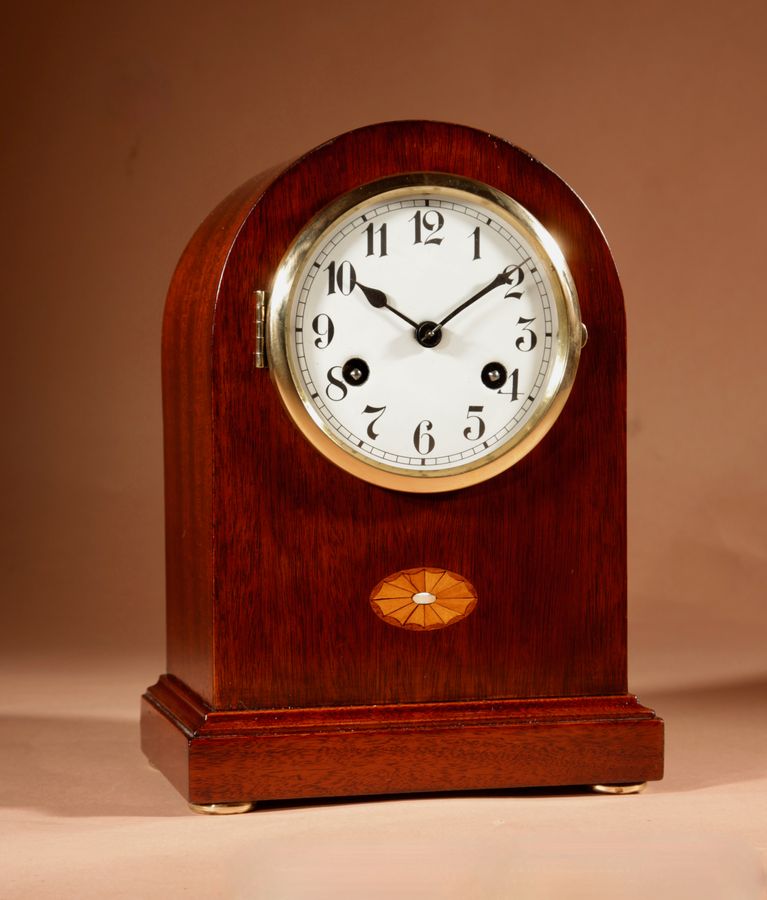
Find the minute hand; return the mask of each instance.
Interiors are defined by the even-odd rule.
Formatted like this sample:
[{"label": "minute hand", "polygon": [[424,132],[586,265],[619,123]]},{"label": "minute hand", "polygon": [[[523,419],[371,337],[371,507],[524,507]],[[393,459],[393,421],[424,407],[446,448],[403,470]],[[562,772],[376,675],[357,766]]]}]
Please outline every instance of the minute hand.
[{"label": "minute hand", "polygon": [[455,309],[445,317],[442,321],[438,323],[440,328],[465,309],[482,297],[496,288],[506,284],[511,284],[521,267],[517,264],[508,266],[484,287]]}]

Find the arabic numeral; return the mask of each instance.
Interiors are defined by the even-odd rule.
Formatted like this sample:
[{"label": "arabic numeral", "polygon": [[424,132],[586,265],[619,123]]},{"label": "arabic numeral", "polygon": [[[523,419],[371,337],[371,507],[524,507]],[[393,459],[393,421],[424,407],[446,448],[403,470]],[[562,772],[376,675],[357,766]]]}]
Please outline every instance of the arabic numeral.
[{"label": "arabic numeral", "polygon": [[525,352],[529,352],[534,349],[537,344],[537,334],[532,330],[531,326],[535,318],[529,318],[519,317],[518,324],[523,326],[523,334],[516,339],[515,345],[518,350]]},{"label": "arabic numeral", "polygon": [[348,388],[342,379],[333,374],[337,372],[340,377],[342,374],[342,366],[336,366],[330,368],[327,373],[328,384],[325,389],[325,393],[329,400],[336,402],[343,400],[346,396],[348,392]]},{"label": "arabic numeral", "polygon": [[314,341],[314,345],[319,349],[325,349],[329,346],[333,339],[335,330],[332,320],[328,315],[321,313],[312,320],[312,329],[318,336]]},{"label": "arabic numeral", "polygon": [[501,395],[510,396],[510,401],[517,401],[519,398],[519,370],[517,367],[511,374],[506,386],[511,385],[511,391],[500,389],[496,392]]},{"label": "arabic numeral", "polygon": [[506,291],[505,298],[520,299],[523,295],[522,291],[513,290],[520,285],[524,279],[524,271],[520,265],[506,267],[508,268],[505,271],[507,278],[506,284],[512,289]]},{"label": "arabic numeral", "polygon": [[473,255],[473,260],[477,260],[481,258],[480,255],[480,226],[477,226],[471,233],[468,237],[473,237],[473,246],[474,250]]},{"label": "arabic numeral", "polygon": [[429,433],[433,427],[433,423],[428,420],[422,420],[418,425],[414,431],[413,438],[413,443],[417,452],[423,456],[430,454],[434,450],[435,444],[435,440],[433,435]]},{"label": "arabic numeral", "polygon": [[379,437],[379,433],[374,430],[374,427],[383,414],[386,410],[386,406],[378,407],[368,405],[363,409],[363,414],[373,415],[374,417],[368,425],[367,428],[367,435],[373,442]]},{"label": "arabic numeral", "polygon": [[382,224],[376,231],[372,222],[370,222],[364,231],[367,241],[367,249],[366,256],[371,256],[376,255],[376,237],[378,245],[377,256],[382,257],[387,256],[387,227],[386,223]]},{"label": "arabic numeral", "polygon": [[[444,218],[442,214],[436,210],[428,210],[424,213],[419,209],[409,221],[414,222],[414,244],[435,245],[441,244],[443,238],[434,236],[444,227]],[[430,235],[424,239],[424,232]]]},{"label": "arabic numeral", "polygon": [[325,270],[328,274],[328,295],[336,293],[336,286],[343,295],[350,295],[357,283],[356,274],[354,268],[348,261],[344,261],[338,266],[332,260]]},{"label": "arabic numeral", "polygon": [[483,412],[483,406],[468,406],[467,420],[475,420],[463,430],[463,434],[466,439],[472,441],[476,441],[482,438],[486,430],[484,421],[478,414]]}]

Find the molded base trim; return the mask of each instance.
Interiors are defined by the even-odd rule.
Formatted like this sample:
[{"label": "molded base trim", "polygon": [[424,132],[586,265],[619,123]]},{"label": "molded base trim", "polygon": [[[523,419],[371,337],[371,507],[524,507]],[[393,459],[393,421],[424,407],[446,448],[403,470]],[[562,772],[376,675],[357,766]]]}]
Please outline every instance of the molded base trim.
[{"label": "molded base trim", "polygon": [[211,804],[294,798],[546,786],[636,783],[663,778],[663,721],[631,695],[434,703],[328,708],[230,711],[213,711],[174,676],[163,676],[142,698],[142,748],[152,764],[162,771],[191,804]]}]

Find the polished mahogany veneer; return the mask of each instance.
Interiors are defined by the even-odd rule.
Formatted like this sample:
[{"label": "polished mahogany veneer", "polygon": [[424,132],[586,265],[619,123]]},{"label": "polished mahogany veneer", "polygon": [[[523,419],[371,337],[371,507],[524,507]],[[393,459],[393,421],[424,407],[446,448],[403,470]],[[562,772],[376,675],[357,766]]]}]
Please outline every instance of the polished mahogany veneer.
[{"label": "polished mahogany veneer", "polygon": [[[522,150],[480,131],[442,123],[402,122],[367,127],[338,137],[296,161],[255,178],[226,199],[201,226],[182,256],[170,287],[162,336],[166,498],[168,671],[143,697],[142,736],[145,752],[191,802],[200,804],[287,797],[652,780],[662,777],[663,722],[626,692],[625,320],[621,290],[608,246],[588,210],[564,182]],[[556,237],[573,275],[589,336],[570,398],[553,428],[536,448],[505,473],[465,490],[425,495],[394,492],[357,480],[319,455],[288,420],[266,369],[255,369],[255,291],[269,291],[279,261],[302,226],[331,200],[361,184],[415,170],[451,173],[482,181],[516,198]],[[472,613],[448,628],[394,628],[371,608],[371,591],[390,574],[422,567],[451,570],[469,581],[479,599]]]}]

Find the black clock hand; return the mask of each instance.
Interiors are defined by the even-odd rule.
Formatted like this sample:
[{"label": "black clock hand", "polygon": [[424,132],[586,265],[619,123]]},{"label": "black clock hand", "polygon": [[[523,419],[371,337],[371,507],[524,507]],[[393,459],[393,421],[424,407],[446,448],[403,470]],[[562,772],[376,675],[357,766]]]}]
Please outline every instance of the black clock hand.
[{"label": "black clock hand", "polygon": [[[442,321],[437,324],[440,329],[448,322],[465,309],[485,295],[501,285],[510,284],[521,270],[521,264],[514,264],[508,266],[484,287],[455,309],[445,317]],[[521,282],[521,277],[516,283]]]},{"label": "black clock hand", "polygon": [[418,328],[418,324],[402,313],[390,305],[384,291],[366,286],[357,281],[356,285],[363,293],[370,304],[375,308],[386,308],[414,328]]}]

